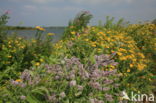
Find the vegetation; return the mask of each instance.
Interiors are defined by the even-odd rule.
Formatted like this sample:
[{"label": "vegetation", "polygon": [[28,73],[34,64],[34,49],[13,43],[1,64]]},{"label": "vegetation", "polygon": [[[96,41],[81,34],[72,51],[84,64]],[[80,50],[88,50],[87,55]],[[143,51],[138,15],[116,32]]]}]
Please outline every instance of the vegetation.
[{"label": "vegetation", "polygon": [[122,19],[121,19],[116,23],[113,22],[114,18],[107,17],[105,24],[101,24],[97,26],[87,26],[92,16],[89,12],[82,12],[76,16],[74,20],[70,21],[69,25],[65,30],[63,39],[54,44],[51,42],[53,37],[54,33],[49,33],[45,36],[41,35],[45,29],[39,26],[36,26],[36,38],[27,40],[23,38],[15,36],[7,36],[4,28],[6,23],[8,18],[7,14],[2,15],[0,21],[0,26],[4,29],[0,29],[0,103],[18,102],[23,103],[94,103],[121,103],[126,100],[130,103],[134,103],[134,102],[123,97],[123,91],[125,91],[129,96],[133,90],[134,93],[149,94],[153,94],[155,89],[156,89],[153,84],[156,78],[156,67],[155,63],[156,59],[156,34],[155,36],[156,25],[151,23],[137,24],[129,24]]}]

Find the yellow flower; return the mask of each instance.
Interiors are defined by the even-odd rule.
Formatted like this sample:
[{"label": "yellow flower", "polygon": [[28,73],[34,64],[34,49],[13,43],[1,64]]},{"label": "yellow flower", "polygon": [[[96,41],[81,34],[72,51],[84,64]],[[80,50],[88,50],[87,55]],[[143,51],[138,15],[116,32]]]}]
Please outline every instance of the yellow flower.
[{"label": "yellow flower", "polygon": [[11,48],[13,46],[10,45],[7,47]]},{"label": "yellow flower", "polygon": [[41,59],[40,58],[40,62],[43,62],[45,60]]},{"label": "yellow flower", "polygon": [[130,69],[128,69],[127,72],[130,72]]},{"label": "yellow flower", "polygon": [[145,58],[145,57],[142,53],[138,53],[138,54],[141,58]]},{"label": "yellow flower", "polygon": [[20,48],[24,49],[26,47],[24,46],[20,46]]},{"label": "yellow flower", "polygon": [[121,52],[117,52],[117,53],[120,57],[122,54]]},{"label": "yellow flower", "polygon": [[132,59],[133,63],[134,62],[138,61],[136,59]]},{"label": "yellow flower", "polygon": [[75,27],[74,26],[70,26],[71,29]]},{"label": "yellow flower", "polygon": [[12,56],[8,56],[8,58],[12,58]]},{"label": "yellow flower", "polygon": [[34,28],[39,29],[40,29],[40,26],[37,26]]},{"label": "yellow flower", "polygon": [[76,40],[73,38],[71,38],[71,40]]},{"label": "yellow flower", "polygon": [[126,52],[126,50],[122,48],[120,48],[119,51],[124,52]]},{"label": "yellow flower", "polygon": [[77,33],[73,31],[70,33],[74,35]]},{"label": "yellow flower", "polygon": [[38,29],[41,31],[45,31],[45,29],[43,28]]},{"label": "yellow flower", "polygon": [[32,40],[33,43],[36,43],[36,40]]},{"label": "yellow flower", "polygon": [[38,30],[43,31],[45,31],[45,29],[39,26],[34,27]]},{"label": "yellow flower", "polygon": [[145,66],[144,64],[138,64],[137,66],[138,70],[143,70]]},{"label": "yellow flower", "polygon": [[14,81],[18,82],[21,82],[23,80],[20,79],[18,79]]},{"label": "yellow flower", "polygon": [[110,65],[111,69],[115,69],[115,66],[111,65],[111,67]]},{"label": "yellow flower", "polygon": [[105,32],[98,32],[98,34],[102,34],[101,35],[105,36],[107,35],[103,33]]},{"label": "yellow flower", "polygon": [[89,39],[85,39],[85,41],[89,41]]},{"label": "yellow flower", "polygon": [[108,70],[113,71],[113,69],[111,68]]},{"label": "yellow flower", "polygon": [[126,60],[127,59],[124,55],[123,57],[118,58],[121,60]]},{"label": "yellow flower", "polygon": [[92,47],[96,47],[96,45],[94,44],[91,45]]},{"label": "yellow flower", "polygon": [[112,39],[108,38],[107,37],[107,41],[110,41]]},{"label": "yellow flower", "polygon": [[37,61],[35,65],[38,66],[41,64],[38,62]]},{"label": "yellow flower", "polygon": [[19,37],[17,38],[20,40],[23,38]]},{"label": "yellow flower", "polygon": [[149,81],[153,81],[150,79],[149,77]]},{"label": "yellow flower", "polygon": [[18,44],[19,43],[16,39],[15,43]]},{"label": "yellow flower", "polygon": [[102,52],[102,50],[103,49],[99,48],[97,49],[98,53]]},{"label": "yellow flower", "polygon": [[56,35],[53,33],[49,33],[46,35],[51,36]]},{"label": "yellow flower", "polygon": [[130,67],[133,67],[135,65],[131,64],[130,63]]},{"label": "yellow flower", "polygon": [[107,45],[104,46],[107,48],[109,48],[109,46]]},{"label": "yellow flower", "polygon": [[9,41],[8,44],[11,44],[11,41]]},{"label": "yellow flower", "polygon": [[96,49],[99,51],[101,51],[101,48]]}]

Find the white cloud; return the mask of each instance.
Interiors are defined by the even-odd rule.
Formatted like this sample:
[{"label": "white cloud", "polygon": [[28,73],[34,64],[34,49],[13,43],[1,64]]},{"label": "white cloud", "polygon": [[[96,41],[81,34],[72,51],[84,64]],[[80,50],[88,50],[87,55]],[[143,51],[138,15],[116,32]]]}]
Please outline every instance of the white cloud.
[{"label": "white cloud", "polygon": [[17,2],[21,2],[26,1],[36,3],[42,3],[40,4],[45,3],[59,2],[69,2],[81,4],[97,4],[106,3],[110,3],[114,4],[122,2],[130,3],[134,1],[137,1],[135,0],[9,0],[7,1],[11,1],[15,2],[13,1]]},{"label": "white cloud", "polygon": [[58,0],[29,0],[35,3],[46,3],[60,1]]},{"label": "white cloud", "polygon": [[41,3],[47,3],[52,2],[61,1],[63,0],[9,0],[7,1],[16,2],[28,2],[39,3],[43,4]]},{"label": "white cloud", "polygon": [[27,10],[32,11],[36,11],[37,9],[37,7],[33,5],[24,5],[24,9]]},{"label": "white cloud", "polygon": [[42,6],[44,7],[41,7],[37,10],[49,12],[54,12],[59,13],[62,12],[60,13],[65,12],[78,11],[83,10],[81,8],[72,6],[68,6],[56,7],[46,6]]},{"label": "white cloud", "polygon": [[43,6],[29,5],[24,5],[22,8],[21,14],[27,15],[25,14],[30,15],[34,14],[32,13],[37,13],[35,14],[43,12],[41,13],[44,13],[49,14],[47,13],[52,14],[50,13],[54,14],[58,14],[65,13],[69,12],[67,13],[74,12],[78,12],[82,10],[82,8],[73,6],[64,6],[60,7],[48,6],[43,5]]},{"label": "white cloud", "polygon": [[91,4],[95,4],[108,3],[117,4],[123,2],[130,3],[136,0],[70,0],[70,1],[75,3],[79,3],[82,4],[80,3]]}]

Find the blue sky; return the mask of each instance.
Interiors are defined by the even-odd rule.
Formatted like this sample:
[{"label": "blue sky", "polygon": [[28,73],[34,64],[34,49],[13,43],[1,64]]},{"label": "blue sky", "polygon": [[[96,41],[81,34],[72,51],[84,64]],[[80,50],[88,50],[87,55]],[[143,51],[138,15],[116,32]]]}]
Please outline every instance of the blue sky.
[{"label": "blue sky", "polygon": [[90,11],[94,18],[92,19],[90,25],[94,25],[98,24],[98,20],[102,20],[104,23],[106,16],[116,17],[114,18],[117,20],[122,17],[122,18],[133,23],[141,21],[152,20],[156,18],[156,0],[0,0],[0,13],[2,14],[4,11],[9,10],[11,11],[10,16],[11,17],[8,23],[8,25],[13,25],[18,26],[16,25],[27,26],[34,26],[38,25],[43,26],[64,26],[68,25],[68,21],[74,18],[77,13],[83,10]]}]

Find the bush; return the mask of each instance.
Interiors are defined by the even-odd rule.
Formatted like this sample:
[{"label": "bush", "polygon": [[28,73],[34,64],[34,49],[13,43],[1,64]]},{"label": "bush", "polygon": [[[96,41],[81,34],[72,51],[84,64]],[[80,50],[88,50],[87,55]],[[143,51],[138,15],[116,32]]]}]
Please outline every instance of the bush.
[{"label": "bush", "polygon": [[34,66],[32,70],[25,70],[21,75],[19,79],[8,82],[7,85],[0,93],[1,100],[4,102],[35,102],[69,102],[82,102],[97,101],[101,103],[108,101],[115,102],[119,101],[120,91],[120,84],[118,84],[120,79],[119,80],[120,76],[116,70],[106,71],[104,70],[103,65],[106,68],[110,69],[109,66],[112,65],[114,66],[118,64],[112,60],[113,56],[114,55],[101,55],[97,56],[98,55],[94,56],[95,64],[88,60],[88,65],[84,64],[81,63],[78,58],[73,57],[69,59],[65,58],[59,62],[61,63],[59,64],[54,64],[52,65],[48,64],[44,64],[39,67],[35,68]]}]

